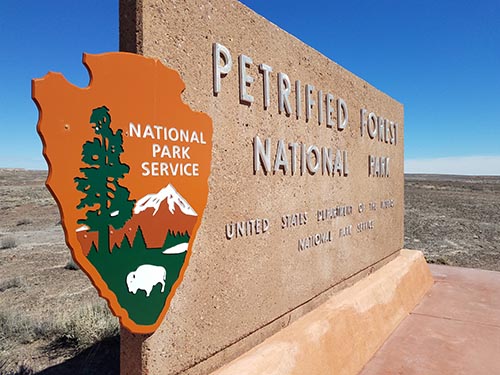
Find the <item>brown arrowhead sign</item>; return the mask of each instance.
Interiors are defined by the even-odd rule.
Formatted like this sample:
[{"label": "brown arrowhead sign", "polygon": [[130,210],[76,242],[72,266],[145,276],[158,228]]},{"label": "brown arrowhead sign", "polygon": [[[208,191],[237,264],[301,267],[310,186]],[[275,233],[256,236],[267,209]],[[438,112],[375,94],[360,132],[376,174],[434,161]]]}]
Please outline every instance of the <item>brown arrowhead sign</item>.
[{"label": "brown arrowhead sign", "polygon": [[164,66],[157,60],[126,53],[109,53],[100,55],[83,55],[83,61],[91,75],[89,87],[79,88],[67,82],[61,74],[52,73],[33,81],[32,95],[39,108],[38,130],[44,146],[44,155],[49,166],[47,185],[59,206],[67,243],[77,263],[84,270],[124,327],[135,333],[151,333],[159,326],[187,267],[193,243],[207,201],[212,145],[212,121],[206,114],[194,112],[180,98],[185,87],[178,73]]}]

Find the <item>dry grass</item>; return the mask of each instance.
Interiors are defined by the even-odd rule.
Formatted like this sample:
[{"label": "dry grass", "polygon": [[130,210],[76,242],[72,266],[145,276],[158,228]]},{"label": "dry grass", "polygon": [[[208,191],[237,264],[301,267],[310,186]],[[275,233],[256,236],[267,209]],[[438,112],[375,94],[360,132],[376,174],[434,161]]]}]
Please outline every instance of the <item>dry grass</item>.
[{"label": "dry grass", "polygon": [[24,286],[20,277],[15,277],[1,282],[0,283],[0,292],[3,292],[7,290],[12,288]]},{"label": "dry grass", "polygon": [[40,347],[42,352],[45,352],[48,357],[62,355],[75,356],[103,340],[117,336],[119,332],[118,320],[112,315],[104,303],[87,304],[73,311],[61,312],[52,316],[35,317],[27,315],[25,311],[21,311],[11,308],[0,310],[0,375],[31,375],[35,373],[31,367],[34,363],[26,362],[24,356],[12,355],[15,349],[23,346]]},{"label": "dry grass", "polygon": [[4,344],[9,343],[25,344],[39,340],[45,340],[51,345],[68,348],[76,353],[81,351],[95,343],[118,334],[119,328],[117,320],[103,303],[91,305],[86,305],[72,312],[62,312],[50,318],[35,318],[27,315],[23,312],[13,309],[0,311],[0,325],[3,329],[0,332],[0,350],[5,350]]},{"label": "dry grass", "polygon": [[28,366],[23,364],[19,366],[17,370],[7,370],[7,362],[2,362],[1,358],[0,361],[0,374],[5,375],[33,375],[36,373]]},{"label": "dry grass", "polygon": [[16,222],[16,226],[18,226],[27,225],[32,223],[32,220],[26,218],[22,218],[24,219],[21,219]]},{"label": "dry grass", "polygon": [[64,267],[64,269],[71,270],[79,270],[80,268],[73,259],[72,256],[68,261]]},{"label": "dry grass", "polygon": [[78,351],[82,350],[97,342],[113,336],[118,335],[119,331],[118,319],[111,314],[107,306],[101,304],[89,305],[85,306],[78,310],[76,314],[72,316],[64,316],[60,319],[54,322],[57,327],[55,329],[57,340],[67,342]]},{"label": "dry grass", "polygon": [[13,248],[17,246],[15,238],[10,236],[5,236],[7,237],[3,237],[0,242],[0,249],[8,249]]}]

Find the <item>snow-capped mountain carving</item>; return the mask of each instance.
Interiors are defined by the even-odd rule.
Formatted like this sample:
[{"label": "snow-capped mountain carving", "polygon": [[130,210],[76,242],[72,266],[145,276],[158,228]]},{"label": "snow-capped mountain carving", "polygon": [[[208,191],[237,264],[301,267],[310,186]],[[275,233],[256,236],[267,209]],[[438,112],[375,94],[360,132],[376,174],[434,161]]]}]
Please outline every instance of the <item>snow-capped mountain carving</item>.
[{"label": "snow-capped mountain carving", "polygon": [[170,213],[174,214],[175,210],[175,206],[177,205],[185,215],[193,216],[197,216],[197,214],[194,210],[188,203],[176,190],[170,183],[169,185],[162,189],[156,194],[149,194],[138,200],[134,208],[134,214],[138,214],[148,208],[154,208],[154,212],[153,215],[155,215],[159,209],[161,204],[166,200],[167,200],[168,205]]},{"label": "snow-capped mountain carving", "polygon": [[[117,230],[112,227],[110,229],[110,250],[115,246],[121,246],[126,236],[129,243],[132,244],[140,227],[146,244],[148,248],[163,248],[169,230],[174,234],[187,232],[190,236],[197,221],[197,213],[181,195],[176,190],[170,183],[156,194],[148,194],[137,201],[133,210],[131,219],[125,224],[123,228]],[[77,231],[77,236],[85,254],[88,254],[93,242],[96,247],[97,245],[98,232],[90,231],[88,227],[82,225]]]}]

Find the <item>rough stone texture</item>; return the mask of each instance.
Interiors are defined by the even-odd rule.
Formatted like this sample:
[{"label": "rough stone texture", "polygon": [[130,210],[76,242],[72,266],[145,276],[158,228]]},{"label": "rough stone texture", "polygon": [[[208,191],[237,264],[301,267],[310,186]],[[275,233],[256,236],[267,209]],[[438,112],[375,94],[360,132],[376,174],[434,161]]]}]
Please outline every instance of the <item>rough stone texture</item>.
[{"label": "rough stone texture", "polygon": [[358,373],[397,326],[413,309],[433,284],[432,276],[421,252],[417,251],[402,250],[398,257],[366,278],[330,298],[327,302],[301,318],[233,362],[216,371],[211,375],[259,375],[263,374],[284,375],[325,374],[353,375]]},{"label": "rough stone texture", "polygon": [[[210,191],[204,217],[195,241],[189,267],[161,327],[140,344],[146,363],[144,371],[161,368],[163,374],[205,374],[241,354],[316,306],[332,292],[353,282],[350,278],[363,275],[387,262],[403,246],[403,106],[236,1],[221,0],[202,2],[193,0],[179,1],[155,0],[129,1],[121,0],[120,45],[122,49],[158,58],[165,64],[179,72],[186,85],[183,97],[193,110],[205,112],[211,116],[214,124],[212,169],[209,185]],[[253,154],[252,141],[255,136],[271,139],[273,157],[278,139],[346,150],[349,154],[349,176],[293,175],[253,173]],[[305,121],[304,84],[313,84],[316,89],[344,99],[349,107],[349,126],[342,132],[319,125],[316,106],[309,122]],[[360,136],[360,111],[363,107],[399,124],[397,147]],[[292,116],[278,112],[277,72],[285,72],[293,82],[300,80],[302,84],[302,118],[295,117],[294,91],[292,87]],[[218,97],[213,94],[212,69],[212,45],[215,41],[226,46],[232,54],[233,69],[222,81],[222,89]],[[271,228],[263,235],[226,239],[225,224],[258,218],[269,218]],[[239,103],[238,57],[241,53],[251,57],[254,62],[247,70],[256,80],[247,90],[256,98],[251,106]],[[368,177],[368,154],[391,157],[391,176],[387,178]],[[333,234],[334,242],[298,252],[298,239],[330,230]],[[316,210],[350,204],[354,211],[351,216],[320,222],[316,221]],[[270,82],[270,108],[263,109],[263,86],[258,67],[262,62],[273,67]],[[374,219],[375,229],[339,239],[339,228],[355,224]],[[358,203],[379,202],[385,199],[394,199],[395,208],[358,214]],[[281,230],[282,215],[308,212],[308,224]]]}]

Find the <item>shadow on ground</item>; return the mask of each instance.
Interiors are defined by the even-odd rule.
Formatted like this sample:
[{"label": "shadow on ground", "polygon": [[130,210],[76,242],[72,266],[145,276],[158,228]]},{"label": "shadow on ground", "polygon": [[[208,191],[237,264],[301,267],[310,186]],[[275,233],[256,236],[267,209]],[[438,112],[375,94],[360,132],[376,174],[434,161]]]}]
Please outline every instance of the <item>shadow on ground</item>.
[{"label": "shadow on ground", "polygon": [[[82,374],[89,375],[112,375],[119,374],[120,363],[120,340],[118,335],[104,340],[94,345],[75,356],[57,365],[45,369],[37,373],[37,375],[78,375]],[[57,347],[51,347],[52,355],[55,355],[58,349]]]}]

